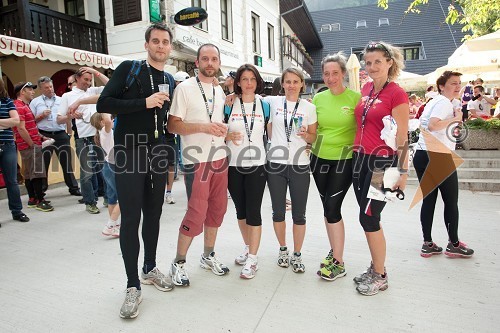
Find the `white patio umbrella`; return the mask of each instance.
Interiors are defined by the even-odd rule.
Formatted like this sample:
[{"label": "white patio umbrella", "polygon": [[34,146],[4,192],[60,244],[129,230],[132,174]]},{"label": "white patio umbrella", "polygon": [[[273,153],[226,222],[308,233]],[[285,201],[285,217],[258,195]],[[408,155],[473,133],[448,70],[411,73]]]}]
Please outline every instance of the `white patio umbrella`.
[{"label": "white patio umbrella", "polygon": [[349,58],[346,65],[348,71],[349,81],[349,88],[354,91],[360,92],[360,88],[359,71],[361,67],[361,65],[357,57],[354,53],[352,53]]},{"label": "white patio umbrella", "polygon": [[445,71],[449,70],[459,72],[463,74],[462,81],[466,81],[479,77],[487,77],[486,81],[497,81],[499,76],[500,66],[500,46],[495,48],[490,48],[488,42],[495,46],[495,41],[500,42],[493,36],[499,36],[498,32],[483,36],[466,42],[459,47],[455,51],[448,59],[448,64],[438,68],[433,72],[426,75],[429,83],[435,83],[436,79]]},{"label": "white patio umbrella", "polygon": [[479,51],[496,50],[500,50],[500,30],[477,38],[466,41],[465,44],[471,52],[472,51],[476,52]]},{"label": "white patio umbrella", "polygon": [[404,71],[401,71],[401,72],[397,79],[395,80],[401,87],[407,91],[412,91],[424,89],[427,85],[427,78],[422,75]]}]

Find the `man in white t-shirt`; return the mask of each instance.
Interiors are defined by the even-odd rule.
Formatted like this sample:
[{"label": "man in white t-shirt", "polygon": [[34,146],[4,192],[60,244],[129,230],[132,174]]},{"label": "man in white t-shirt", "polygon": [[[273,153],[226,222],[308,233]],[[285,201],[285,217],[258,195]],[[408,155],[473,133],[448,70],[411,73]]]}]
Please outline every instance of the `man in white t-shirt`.
[{"label": "man in white t-shirt", "polygon": [[479,117],[485,118],[489,118],[491,115],[490,111],[492,106],[496,102],[494,99],[484,95],[484,87],[480,85],[476,85],[474,88],[474,96],[468,103],[467,108],[469,111],[469,116],[478,118]]},{"label": "man in white t-shirt", "polygon": [[185,266],[187,252],[194,237],[204,231],[204,252],[201,256],[200,263],[203,268],[212,270],[215,275],[226,275],[230,270],[215,255],[214,249],[217,233],[227,209],[227,148],[224,141],[228,129],[223,122],[224,117],[223,113],[225,94],[220,86],[214,86],[213,82],[220,68],[220,53],[218,47],[212,44],[204,44],[198,48],[196,63],[199,70],[198,76],[186,80],[178,85],[172,102],[171,111],[168,121],[168,132],[181,135],[181,149],[185,172],[186,191],[188,196],[188,209],[180,226],[177,247],[177,254],[171,266],[170,273],[173,283],[179,286],[188,286],[190,282]]},{"label": "man in white t-shirt", "polygon": [[83,201],[86,206],[86,211],[92,214],[96,214],[100,212],[97,206],[97,190],[93,183],[92,178],[95,174],[96,161],[103,161],[104,155],[101,149],[95,146],[94,141],[94,137],[96,130],[90,123],[90,117],[96,112],[96,108],[95,104],[104,87],[90,87],[93,75],[101,79],[105,85],[109,80],[106,76],[91,68],[83,67],[75,74],[76,84],[70,92],[66,93],[61,97],[61,101],[57,117],[57,123],[62,124],[66,123],[71,128],[71,119],[75,119],[79,138],[75,140],[76,150],[80,163],[80,185]]}]

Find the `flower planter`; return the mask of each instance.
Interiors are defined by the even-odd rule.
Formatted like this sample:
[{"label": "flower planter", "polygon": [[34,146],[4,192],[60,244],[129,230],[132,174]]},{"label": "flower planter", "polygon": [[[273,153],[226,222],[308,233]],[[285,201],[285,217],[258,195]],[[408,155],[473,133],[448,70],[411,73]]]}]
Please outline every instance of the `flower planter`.
[{"label": "flower planter", "polygon": [[467,135],[465,139],[462,143],[463,150],[478,149],[500,149],[500,129],[470,129],[469,127]]}]

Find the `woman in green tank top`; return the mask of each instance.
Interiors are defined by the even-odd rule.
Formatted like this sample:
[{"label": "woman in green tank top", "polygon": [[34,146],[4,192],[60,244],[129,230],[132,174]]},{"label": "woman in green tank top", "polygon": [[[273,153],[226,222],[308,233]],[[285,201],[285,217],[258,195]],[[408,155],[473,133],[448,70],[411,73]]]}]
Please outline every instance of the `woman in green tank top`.
[{"label": "woman in green tank top", "polygon": [[352,147],[354,142],[356,130],[356,121],[354,115],[354,109],[361,96],[359,92],[352,91],[344,86],[344,80],[346,72],[346,57],[340,52],[336,54],[326,56],[322,61],[322,74],[324,82],[328,89],[314,96],[313,103],[316,107],[318,121],[317,138],[312,147],[311,162],[311,169],[323,204],[325,224],[331,248],[327,256],[320,262],[320,270],[316,273],[323,279],[331,281],[346,275],[343,259],[345,236],[344,224],[341,213],[342,202],[352,182]]}]

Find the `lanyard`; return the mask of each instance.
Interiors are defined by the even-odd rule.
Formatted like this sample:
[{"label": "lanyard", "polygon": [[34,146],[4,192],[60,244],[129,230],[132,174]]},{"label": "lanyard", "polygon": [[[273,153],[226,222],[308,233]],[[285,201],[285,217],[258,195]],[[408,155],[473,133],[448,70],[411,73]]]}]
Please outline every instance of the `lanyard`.
[{"label": "lanyard", "polygon": [[386,82],[380,91],[371,99],[372,94],[374,90],[374,83],[370,91],[368,99],[364,106],[364,107],[361,120],[361,126],[362,130],[364,130],[367,114],[374,102],[379,96],[383,89],[388,85],[389,81],[386,81]]},{"label": "lanyard", "polygon": [[42,95],[42,98],[47,109],[50,110],[51,110],[55,103],[56,99],[56,97],[55,96],[51,98],[47,98],[51,100],[52,100],[52,104],[49,106],[47,103],[47,99],[46,101],[45,95]]},{"label": "lanyard", "polygon": [[[152,94],[154,94],[156,92],[154,86],[153,78],[150,66],[148,62],[146,60],[146,63],[149,75],[151,87]],[[158,136],[158,128],[157,113],[157,109],[155,106],[154,111],[154,120],[155,124],[154,126],[155,130],[154,131],[154,135],[157,140]],[[165,75],[163,75],[163,82],[165,85]]]},{"label": "lanyard", "polygon": [[212,84],[213,91],[212,104],[212,110],[210,111],[207,99],[203,88],[200,80],[198,76],[196,76],[196,80],[197,82],[204,101],[206,107],[206,111],[211,121],[211,119],[214,111],[215,101],[215,88]]},{"label": "lanyard", "polygon": [[242,99],[240,99],[242,115],[243,115],[244,122],[247,135],[249,142],[253,142],[251,140],[251,135],[253,131],[255,116],[256,106],[256,102],[254,98],[252,113],[251,118],[251,122],[250,129],[249,129],[244,106]]},{"label": "lanyard", "polygon": [[287,142],[291,142],[290,139],[292,128],[293,120],[297,112],[298,106],[299,106],[300,98],[297,101],[294,108],[289,124],[287,124],[287,103],[286,98],[285,96],[284,105],[284,123]]}]

